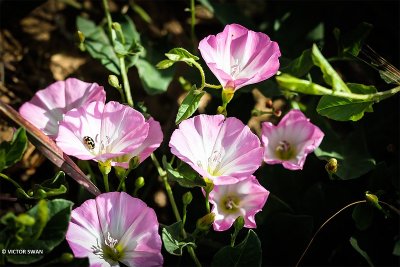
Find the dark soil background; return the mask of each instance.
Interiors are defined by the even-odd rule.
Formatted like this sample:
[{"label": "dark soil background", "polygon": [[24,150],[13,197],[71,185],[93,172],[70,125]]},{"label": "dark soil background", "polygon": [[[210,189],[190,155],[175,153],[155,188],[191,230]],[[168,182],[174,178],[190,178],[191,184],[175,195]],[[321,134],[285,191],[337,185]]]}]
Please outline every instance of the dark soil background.
[{"label": "dark soil background", "polygon": [[[89,82],[95,82],[106,87],[107,100],[118,99],[118,93],[107,84],[108,71],[97,61],[78,49],[75,37],[75,20],[78,15],[86,14],[98,23],[104,17],[100,1],[54,1],[37,1],[1,0],[0,7],[1,60],[0,65],[0,99],[17,109],[37,92],[55,81],[73,77]],[[383,190],[387,193],[385,201],[399,204],[398,188],[399,168],[399,97],[395,96],[374,106],[375,112],[366,115],[358,124],[330,122],[337,129],[343,133],[360,126],[365,132],[369,151],[374,159],[387,165],[389,171],[376,171],[363,178],[349,181],[329,181],[323,167],[314,155],[310,155],[301,179],[303,187],[294,190],[274,187],[275,181],[263,181],[265,187],[292,206],[294,213],[270,213],[258,234],[263,246],[264,266],[290,266],[295,264],[313,233],[331,214],[352,201],[362,199],[366,190]],[[267,31],[272,40],[278,41],[284,58],[290,59],[299,56],[304,49],[311,47],[312,42],[307,37],[307,33],[322,21],[324,30],[324,56],[336,55],[337,47],[332,32],[335,27],[347,32],[363,21],[373,24],[374,28],[365,42],[395,66],[399,67],[400,30],[399,1],[270,1],[259,0],[209,1],[216,3],[215,15],[209,12],[197,2],[197,15],[196,36],[198,41],[209,34],[215,34],[221,31],[226,23],[238,22],[255,30],[261,25],[271,29],[271,23],[289,11],[293,14],[282,27],[281,31]],[[357,230],[351,217],[351,211],[347,211],[332,222],[318,237],[304,259],[303,265],[325,266],[355,266],[366,265],[365,260],[350,246],[349,237],[355,236],[377,266],[398,266],[400,259],[392,254],[394,244],[399,238],[398,218],[385,219],[376,212],[373,226],[364,232]],[[190,37],[189,13],[184,10],[189,7],[189,0],[135,0],[136,4],[143,8],[151,17],[153,23],[146,23],[129,6],[131,1],[109,1],[112,12],[117,13],[125,8],[141,35],[161,47],[163,53],[174,47],[184,47],[191,51],[193,44]],[[166,93],[149,97],[141,86],[137,72],[133,67],[129,73],[134,101],[143,101],[148,108],[148,112],[161,123],[164,134],[164,142],[156,153],[160,157],[168,152],[169,137],[175,128],[174,121],[179,104],[185,93],[177,81],[172,82]],[[57,169],[31,145],[22,161],[6,171],[8,175],[21,182],[28,189],[33,183],[50,178]],[[171,224],[174,220],[163,189],[155,170],[149,163],[137,169],[137,176],[144,175],[151,177],[145,187],[142,196],[148,204],[156,210],[160,223]],[[391,88],[380,79],[378,73],[359,63],[346,63],[340,62],[334,65],[340,72],[345,80],[375,85],[381,90]],[[250,89],[244,92],[230,104],[229,115],[238,117],[247,124],[253,107],[266,99]],[[0,217],[8,210],[23,212],[24,205],[15,200],[14,187],[0,180]],[[229,233],[224,233],[215,238],[215,243],[200,243],[197,252],[201,262],[208,265],[221,244],[228,244]],[[69,179],[69,192],[65,197],[81,202],[91,196],[81,190],[73,180]],[[10,140],[15,125],[0,116],[0,140]],[[199,112],[213,114],[220,102],[220,98],[209,95],[201,106]],[[258,178],[275,173],[277,179],[286,179],[284,183],[296,188],[296,177],[277,177],[281,170],[274,166],[271,172],[257,171]],[[189,79],[198,79],[197,73],[181,64],[177,69],[176,77],[182,75]],[[205,213],[203,206],[192,205],[189,210],[189,220],[197,218],[197,212]],[[274,106],[285,108],[283,98],[266,94],[274,100]],[[173,266],[177,264],[177,258],[164,253],[166,265]],[[55,257],[68,249],[65,242],[51,254]],[[180,187],[173,187],[177,200],[186,191]],[[311,106],[315,104],[314,98],[304,97],[303,101]],[[184,256],[181,266],[193,264]],[[211,81],[215,80],[209,70],[206,77]],[[194,198],[202,198],[201,192],[196,192]]]}]

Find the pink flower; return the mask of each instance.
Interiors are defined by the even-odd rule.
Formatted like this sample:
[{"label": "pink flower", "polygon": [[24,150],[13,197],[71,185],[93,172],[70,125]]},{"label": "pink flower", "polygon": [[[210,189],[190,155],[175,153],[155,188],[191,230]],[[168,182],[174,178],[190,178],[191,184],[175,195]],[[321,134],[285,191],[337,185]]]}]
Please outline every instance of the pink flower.
[{"label": "pink flower", "polygon": [[67,241],[72,250],[75,257],[80,258],[88,257],[90,266],[119,266],[118,261],[127,266],[161,266],[163,263],[163,258],[161,254],[161,240],[158,230],[159,226],[155,212],[139,199],[132,197],[124,192],[111,192],[99,195],[94,199],[90,199],[86,201],[79,207],[73,210],[71,214],[71,219],[66,236]]},{"label": "pink flower", "polygon": [[52,84],[46,88],[37,92],[33,98],[28,102],[24,103],[20,108],[19,111],[22,116],[50,137],[54,139],[57,135],[58,131],[59,123],[62,119],[64,114],[70,110],[94,101],[105,101],[105,92],[103,87],[95,83],[87,83],[74,78],[70,78],[64,81],[59,81]]},{"label": "pink flower", "polygon": [[249,177],[236,183],[223,185],[215,185],[209,196],[209,200],[213,207],[211,212],[215,214],[215,219],[213,225],[214,230],[219,231],[224,231],[230,228],[234,222],[239,216],[243,217],[245,222],[244,227],[249,228],[256,228],[255,214],[262,210],[263,206],[264,206],[269,195],[269,191],[262,187],[254,176],[249,176]]},{"label": "pink flower", "polygon": [[242,178],[251,175],[254,171],[258,169],[262,161],[263,149],[257,136],[246,126],[239,120],[233,117],[225,119],[224,115],[199,115],[182,122],[172,135],[169,145],[171,148],[171,152],[183,161],[187,163],[196,171],[205,178],[209,178],[216,184],[224,184],[236,182]]},{"label": "pink flower", "polygon": [[[141,113],[128,106],[123,105],[117,102],[112,101],[105,104],[102,102],[93,102],[79,108],[71,110],[65,114],[64,119],[60,124],[58,137],[56,139],[57,145],[67,154],[83,160],[87,160],[91,159],[103,162],[107,160],[111,160],[112,165],[120,165],[127,167],[130,158],[125,155],[141,157],[141,161],[151,153],[160,144],[162,137],[162,133],[158,123],[151,119],[147,123]],[[122,165],[121,158],[113,159],[124,155],[126,162]]]},{"label": "pink flower", "polygon": [[266,34],[249,30],[242,26],[237,24],[226,25],[223,31],[215,36],[211,35],[200,41],[199,45],[199,49],[203,58],[208,66],[225,89],[229,88],[236,90],[246,85],[257,83],[265,80],[276,74],[279,68],[280,64],[278,59],[281,55],[277,42],[272,42]]},{"label": "pink flower", "polygon": [[133,151],[125,155],[120,157],[114,158],[116,167],[117,165],[126,169],[129,167],[129,160],[135,156],[139,157],[139,163],[143,162],[152,152],[158,148],[163,140],[163,135],[160,124],[152,118],[146,120],[149,125],[149,130],[148,135],[141,145]]},{"label": "pink flower", "polygon": [[275,126],[269,122],[264,122],[262,125],[262,140],[265,148],[264,161],[269,164],[275,164],[282,163],[286,169],[295,170],[302,169],[305,161],[308,154],[314,151],[320,144],[325,134],[316,126],[309,122],[309,121],[300,110],[291,110],[288,114],[284,116],[277,126]]}]

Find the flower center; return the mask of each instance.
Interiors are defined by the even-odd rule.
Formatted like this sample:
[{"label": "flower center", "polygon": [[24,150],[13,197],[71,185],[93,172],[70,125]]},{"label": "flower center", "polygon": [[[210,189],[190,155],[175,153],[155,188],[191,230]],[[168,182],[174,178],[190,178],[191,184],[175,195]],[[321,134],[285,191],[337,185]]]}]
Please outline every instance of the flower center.
[{"label": "flower center", "polygon": [[240,198],[236,196],[225,196],[227,197],[223,198],[221,202],[223,210],[225,210],[225,212],[231,213],[235,213],[240,207]]},{"label": "flower center", "polygon": [[111,233],[107,232],[107,238],[105,238],[104,243],[101,247],[97,242],[97,245],[91,247],[94,255],[95,254],[96,255],[113,265],[119,261],[123,256],[123,252],[121,247],[118,244],[118,240],[113,238],[110,234]]},{"label": "flower center", "polygon": [[287,160],[291,159],[295,155],[295,151],[291,144],[285,140],[282,141],[281,140],[275,149],[275,152],[277,157],[282,160]]},{"label": "flower center", "polygon": [[233,79],[236,79],[241,70],[240,63],[239,65],[239,61],[238,59],[234,59],[234,63],[235,64],[231,65],[231,68],[230,73]]},{"label": "flower center", "polygon": [[217,176],[222,175],[219,172],[221,161],[222,163],[222,156],[221,152],[217,151],[213,151],[212,155],[208,158],[208,167],[207,169],[208,173],[209,173],[214,176]]}]

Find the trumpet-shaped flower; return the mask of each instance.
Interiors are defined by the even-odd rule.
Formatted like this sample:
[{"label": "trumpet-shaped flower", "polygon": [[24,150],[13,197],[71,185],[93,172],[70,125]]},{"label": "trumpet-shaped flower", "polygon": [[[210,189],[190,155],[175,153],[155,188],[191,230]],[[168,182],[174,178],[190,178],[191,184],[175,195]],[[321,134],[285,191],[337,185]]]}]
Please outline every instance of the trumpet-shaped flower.
[{"label": "trumpet-shaped flower", "polygon": [[25,103],[20,107],[19,112],[23,117],[45,133],[45,134],[54,139],[57,135],[59,126],[59,122],[63,119],[64,114],[70,110],[94,101],[105,101],[105,92],[103,87],[95,83],[87,83],[74,78],[68,78],[67,80],[55,82],[46,88],[37,92],[31,100]]},{"label": "trumpet-shaped flower", "polygon": [[308,154],[312,152],[319,146],[322,141],[324,134],[319,128],[311,123],[300,110],[291,110],[288,114],[284,116],[277,126],[275,126],[269,122],[264,122],[262,125],[262,141],[265,148],[264,161],[269,164],[276,164],[281,163],[286,169],[295,170],[302,169],[305,161]]},{"label": "trumpet-shaped flower", "polygon": [[266,34],[249,30],[242,26],[237,24],[231,24],[226,26],[222,32],[216,35],[210,35],[199,42],[199,49],[203,58],[208,66],[225,89],[236,90],[246,85],[257,83],[265,80],[276,74],[279,68],[280,64],[278,59],[281,55],[277,42],[272,42]]},{"label": "trumpet-shaped flower", "polygon": [[132,197],[124,192],[112,192],[102,194],[93,199],[87,200],[79,207],[73,210],[71,214],[71,219],[66,235],[66,239],[73,252],[74,256],[78,258],[89,258],[90,266],[119,266],[119,262],[127,266],[161,266],[163,262],[163,258],[161,254],[161,240],[158,230],[159,226],[155,212],[139,199]]},{"label": "trumpet-shaped flower", "polygon": [[147,122],[149,126],[149,131],[147,136],[140,146],[133,151],[127,154],[120,157],[114,158],[116,167],[117,165],[126,169],[129,167],[129,160],[135,156],[139,157],[139,163],[143,162],[153,151],[159,147],[163,139],[163,135],[160,124],[151,117]]},{"label": "trumpet-shaped flower", "polygon": [[249,228],[256,228],[255,215],[257,212],[261,211],[269,195],[269,191],[262,187],[254,176],[249,176],[249,177],[236,183],[223,185],[215,185],[209,196],[209,200],[213,207],[211,212],[215,214],[215,218],[213,225],[214,230],[219,231],[224,231],[230,228],[236,219],[240,216],[242,216],[245,222],[244,227]]},{"label": "trumpet-shaped flower", "polygon": [[262,161],[263,149],[257,136],[246,126],[239,120],[233,117],[225,119],[224,115],[199,115],[182,122],[172,135],[169,145],[171,148],[171,152],[183,161],[187,163],[196,171],[204,177],[213,180],[214,184],[222,184],[233,183],[254,173],[259,167]]},{"label": "trumpet-shaped flower", "polygon": [[103,162],[107,160],[111,160],[112,165],[119,165],[113,158],[119,157],[136,152],[143,155],[148,156],[159,144],[158,140],[162,134],[158,124],[152,120],[147,123],[141,113],[128,106],[123,105],[117,102],[112,101],[105,104],[102,102],[93,102],[79,108],[67,112],[63,120],[60,124],[59,131],[56,141],[57,145],[67,154],[83,160],[87,160],[91,159]]}]

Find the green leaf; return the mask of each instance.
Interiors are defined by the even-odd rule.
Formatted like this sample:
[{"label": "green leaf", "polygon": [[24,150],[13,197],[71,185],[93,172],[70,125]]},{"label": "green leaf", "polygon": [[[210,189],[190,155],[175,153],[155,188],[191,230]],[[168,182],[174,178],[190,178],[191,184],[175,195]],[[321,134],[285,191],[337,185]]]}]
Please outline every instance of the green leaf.
[{"label": "green leaf", "polygon": [[353,237],[351,237],[350,240],[349,240],[352,247],[366,260],[369,266],[373,267],[374,265],[371,260],[367,253],[359,247],[357,239],[356,239]]},{"label": "green leaf", "polygon": [[117,55],[121,56],[125,56],[126,66],[126,70],[133,66],[136,62],[142,49],[139,43],[139,38],[140,38],[132,21],[129,17],[123,16],[119,22],[125,37],[125,42],[124,46],[118,39],[114,40],[116,45],[115,52],[110,39],[108,37],[105,30],[101,26],[97,26],[94,22],[85,18],[78,16],[76,21],[77,27],[85,36],[85,41],[84,43],[87,50],[92,57],[99,60],[107,69],[120,76],[119,63],[119,59]]},{"label": "green leaf", "polygon": [[338,169],[334,176],[336,176],[344,180],[357,178],[375,168],[376,164],[374,159],[370,155],[367,149],[363,132],[360,129],[350,133],[345,138],[341,138],[333,134],[327,135],[325,137],[319,148],[314,151],[315,155],[320,159],[327,160],[331,158],[336,158],[338,162]]},{"label": "green leaf", "polygon": [[161,69],[166,69],[172,66],[175,62],[175,61],[170,60],[166,59],[161,61],[156,65],[156,68]]},{"label": "green leaf", "polygon": [[65,235],[69,224],[71,210],[73,202],[62,199],[56,199],[47,202],[43,200],[40,202],[26,213],[35,219],[35,224],[31,227],[26,227],[24,234],[25,239],[21,242],[12,242],[8,248],[13,249],[38,250],[42,250],[44,254],[36,254],[12,255],[14,254],[7,255],[7,260],[12,263],[19,264],[30,264],[38,261],[43,258],[46,254],[50,252],[65,239]]},{"label": "green leaf", "polygon": [[176,62],[181,61],[185,62],[191,66],[193,64],[191,63],[200,59],[196,56],[187,51],[186,49],[182,48],[174,48],[164,55],[170,60]]},{"label": "green leaf", "polygon": [[292,75],[297,77],[301,77],[308,73],[313,66],[314,64],[312,60],[311,53],[311,49],[306,49],[308,50],[304,50],[300,56],[289,63],[286,67],[282,68],[282,72],[288,73]]},{"label": "green leaf", "polygon": [[22,157],[27,147],[28,143],[26,132],[24,128],[20,127],[14,134],[12,139],[10,142],[4,141],[0,144],[0,161],[2,161],[2,163],[0,163],[0,171],[5,168],[9,167],[14,164],[21,160]]},{"label": "green leaf", "polygon": [[339,121],[357,121],[361,119],[364,115],[364,113],[371,110],[374,103],[373,101],[368,101],[354,100],[340,97],[325,95],[320,100],[317,107],[317,112],[321,115],[325,116],[331,119]]},{"label": "green leaf", "polygon": [[356,206],[353,211],[352,216],[357,228],[362,231],[367,229],[372,224],[374,212],[374,208],[372,206],[365,203],[361,203]]},{"label": "green leaf", "polygon": [[339,75],[333,68],[325,58],[319,50],[317,46],[314,44],[312,48],[312,52],[311,54],[314,64],[320,68],[323,74],[323,77],[325,81],[328,85],[332,86],[332,90],[337,91],[335,90],[339,91],[350,92],[350,90],[340,77]]},{"label": "green leaf", "polygon": [[182,256],[183,248],[187,246],[191,246],[195,247],[195,243],[191,242],[184,242],[182,238],[181,239],[182,225],[182,221],[180,221],[168,226],[164,227],[162,230],[162,236],[163,244],[165,248],[169,253],[173,255]]},{"label": "green leaf", "polygon": [[195,85],[193,85],[191,89],[183,101],[178,110],[175,122],[177,124],[190,117],[197,109],[201,99],[205,92],[200,90],[197,90]]},{"label": "green leaf", "polygon": [[136,66],[138,70],[139,76],[141,79],[142,84],[146,92],[151,95],[162,93],[166,92],[168,87],[171,82],[173,78],[173,71],[160,71],[154,67],[151,63],[141,57],[137,62]]},{"label": "green leaf", "polygon": [[334,35],[338,42],[339,48],[339,56],[344,56],[342,55],[350,54],[354,56],[358,56],[359,52],[361,51],[362,45],[364,41],[367,37],[371,31],[373,27],[370,23],[362,22],[357,27],[350,31],[344,34],[341,33],[340,29],[336,28],[334,30]]},{"label": "green leaf", "polygon": [[211,266],[261,266],[262,260],[262,254],[261,243],[257,235],[253,230],[249,230],[249,231],[245,239],[238,245],[234,247],[226,246],[219,250],[215,255],[212,262]]},{"label": "green leaf", "polygon": [[115,53],[111,43],[107,35],[102,27],[98,26],[92,21],[82,17],[78,16],[76,21],[77,27],[85,36],[85,46],[90,55],[94,58],[100,60],[101,64],[107,68],[110,71],[120,76],[119,65],[119,61]]},{"label": "green leaf", "polygon": [[191,188],[198,186],[201,187],[207,186],[204,180],[188,165],[183,163],[176,169],[173,168],[170,163],[168,163],[165,156],[162,159],[163,166],[167,173],[168,177],[170,180],[178,182],[181,186]]}]

